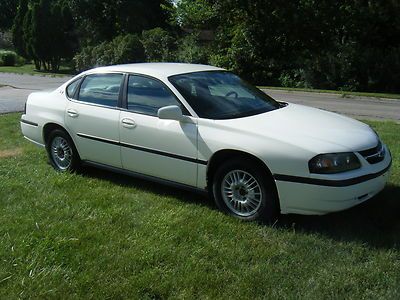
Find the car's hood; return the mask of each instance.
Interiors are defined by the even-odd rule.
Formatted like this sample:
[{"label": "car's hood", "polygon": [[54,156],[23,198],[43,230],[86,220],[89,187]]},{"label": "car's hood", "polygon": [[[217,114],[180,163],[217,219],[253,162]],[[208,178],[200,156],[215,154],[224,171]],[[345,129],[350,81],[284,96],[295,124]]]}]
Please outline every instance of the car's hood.
[{"label": "car's hood", "polygon": [[377,136],[369,126],[356,120],[341,115],[318,109],[300,105],[292,104],[288,104],[287,106],[273,111],[253,116],[237,119],[218,121],[221,125],[225,125],[238,130],[245,131],[249,134],[256,134],[266,138],[280,141],[285,143],[294,145],[313,152],[325,153],[329,152],[358,151],[374,147],[377,143]]}]

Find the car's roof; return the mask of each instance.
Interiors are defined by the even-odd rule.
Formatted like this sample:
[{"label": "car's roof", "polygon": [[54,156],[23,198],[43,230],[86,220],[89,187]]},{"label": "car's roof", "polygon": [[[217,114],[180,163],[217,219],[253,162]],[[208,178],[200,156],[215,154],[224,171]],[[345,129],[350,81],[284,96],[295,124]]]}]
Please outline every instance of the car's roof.
[{"label": "car's roof", "polygon": [[175,75],[194,72],[207,71],[212,71],[223,70],[223,69],[207,65],[196,64],[174,63],[137,63],[133,64],[115,65],[111,66],[101,67],[89,70],[86,73],[118,72],[137,73],[152,76],[160,76],[167,77]]}]

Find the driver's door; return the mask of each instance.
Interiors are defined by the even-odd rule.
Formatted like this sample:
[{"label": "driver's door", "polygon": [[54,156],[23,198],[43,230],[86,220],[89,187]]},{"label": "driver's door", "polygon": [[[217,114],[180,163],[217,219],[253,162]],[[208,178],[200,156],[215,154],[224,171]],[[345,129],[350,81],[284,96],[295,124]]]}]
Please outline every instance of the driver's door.
[{"label": "driver's door", "polygon": [[185,121],[162,120],[157,117],[157,112],[159,108],[170,105],[178,105],[186,112],[180,102],[173,94],[161,81],[146,76],[132,75],[128,79],[127,96],[127,111],[122,111],[120,115],[120,135],[122,164],[124,169],[195,187],[197,183],[197,124],[196,119],[188,116]]}]

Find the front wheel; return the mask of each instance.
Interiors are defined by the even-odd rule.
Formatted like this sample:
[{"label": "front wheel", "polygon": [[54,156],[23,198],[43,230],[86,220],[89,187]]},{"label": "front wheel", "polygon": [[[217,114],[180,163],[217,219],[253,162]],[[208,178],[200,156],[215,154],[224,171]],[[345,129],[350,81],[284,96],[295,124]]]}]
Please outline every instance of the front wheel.
[{"label": "front wheel", "polygon": [[72,172],[77,170],[80,163],[80,159],[73,142],[69,135],[64,131],[59,129],[55,129],[50,133],[46,147],[50,161],[51,165],[58,171],[65,172]]},{"label": "front wheel", "polygon": [[275,221],[279,214],[279,205],[275,190],[270,179],[263,170],[251,161],[242,160],[240,161],[229,161],[223,165],[216,171],[213,182],[213,196],[218,207],[223,211],[240,219],[250,221],[257,220],[271,222]]}]

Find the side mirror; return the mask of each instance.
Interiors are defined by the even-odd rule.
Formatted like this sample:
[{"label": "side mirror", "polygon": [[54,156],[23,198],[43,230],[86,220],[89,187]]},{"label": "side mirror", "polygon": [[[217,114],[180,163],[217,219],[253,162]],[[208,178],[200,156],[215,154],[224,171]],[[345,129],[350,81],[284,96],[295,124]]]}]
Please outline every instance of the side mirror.
[{"label": "side mirror", "polygon": [[183,115],[181,110],[179,106],[173,105],[169,106],[167,106],[163,107],[158,110],[158,118],[160,119],[173,120],[180,121],[183,119]]}]

